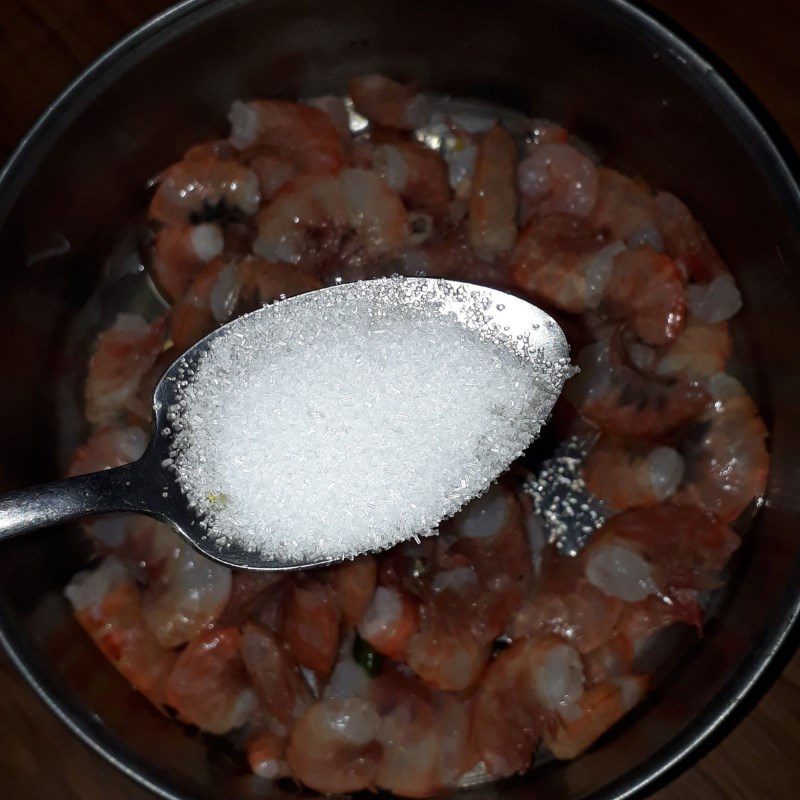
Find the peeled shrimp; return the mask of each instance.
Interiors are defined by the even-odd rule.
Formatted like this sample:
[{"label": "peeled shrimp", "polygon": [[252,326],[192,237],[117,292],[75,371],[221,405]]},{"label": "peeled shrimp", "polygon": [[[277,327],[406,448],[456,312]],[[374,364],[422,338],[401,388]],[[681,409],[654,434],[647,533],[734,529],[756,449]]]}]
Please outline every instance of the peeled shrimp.
[{"label": "peeled shrimp", "polygon": [[370,604],[359,623],[358,630],[360,636],[379,652],[393,659],[402,659],[409,641],[418,628],[418,614],[416,605],[400,588],[389,586],[378,586],[374,593]]},{"label": "peeled shrimp", "polygon": [[252,772],[260,777],[270,780],[290,776],[291,772],[285,758],[286,738],[271,731],[265,729],[249,739],[246,745],[248,763]]},{"label": "peeled shrimp", "polygon": [[767,430],[755,404],[736,380],[726,376],[724,391],[717,394],[701,416],[682,434],[681,445],[686,461],[686,477],[675,499],[679,502],[695,505],[727,521],[734,520],[754,499],[764,494],[768,468],[768,456],[765,442]]},{"label": "peeled shrimp", "polygon": [[242,629],[242,653],[246,669],[261,704],[280,729],[282,733],[286,733],[294,720],[300,717],[311,701],[310,691],[302,677],[287,647],[274,632],[262,626],[247,622]]},{"label": "peeled shrimp", "polygon": [[701,411],[708,401],[708,394],[702,386],[683,377],[664,377],[640,371],[630,364],[623,353],[619,334],[585,347],[581,352],[577,361],[582,373],[567,384],[565,395],[581,414],[600,428],[603,432],[616,436],[630,438],[656,438],[676,429]]},{"label": "peeled shrimp", "polygon": [[229,569],[206,558],[186,543],[166,525],[153,521],[152,524],[160,526],[172,541],[170,552],[157,577],[145,589],[143,595],[143,612],[148,625],[164,647],[175,647],[186,643],[218,619],[229,601],[231,590],[231,573]]},{"label": "peeled shrimp", "polygon": [[148,213],[150,218],[169,225],[184,225],[189,223],[210,222],[225,218],[235,211],[247,217],[252,216],[258,210],[261,200],[256,173],[235,161],[210,157],[203,159],[192,159],[179,162],[170,167],[160,176],[158,187],[151,201]]},{"label": "peeled shrimp", "polygon": [[402,84],[376,73],[351,78],[348,83],[349,94],[357,111],[373,123],[384,127],[402,130],[411,130],[423,126],[427,123],[430,113],[427,101],[420,95],[416,84]]},{"label": "peeled shrimp", "polygon": [[300,174],[336,174],[344,165],[345,159],[339,134],[328,114],[316,108],[283,100],[259,100],[246,103],[236,100],[232,105],[229,117],[231,124],[230,142],[241,150],[255,146],[267,149],[277,157],[293,165]]},{"label": "peeled shrimp", "polygon": [[327,794],[373,789],[383,747],[377,741],[381,726],[381,718],[371,703],[363,698],[352,697],[343,699],[333,698],[314,703],[292,727],[287,752],[287,759],[292,772],[298,780],[315,791]]},{"label": "peeled shrimp", "polygon": [[273,154],[267,150],[257,149],[249,155],[247,162],[249,166],[257,176],[262,200],[265,204],[271,202],[283,187],[298,175],[298,170],[293,164]]},{"label": "peeled shrimp", "polygon": [[296,662],[301,666],[312,670],[322,677],[326,677],[332,669],[335,661],[339,643],[339,626],[341,615],[336,595],[330,587],[316,580],[304,580],[294,584],[288,596],[283,625],[283,635]]},{"label": "peeled shrimp", "polygon": [[652,345],[662,345],[676,338],[684,323],[685,317],[685,297],[684,286],[678,269],[668,256],[658,253],[647,245],[619,253],[614,257],[610,276],[603,296],[604,306],[613,317],[624,319],[641,340]]},{"label": "peeled shrimp", "polygon": [[663,251],[664,245],[658,223],[656,208],[651,190],[641,181],[630,178],[612,169],[602,167],[598,169],[598,189],[596,202],[588,219],[590,226],[610,239],[623,241],[629,247],[647,245],[658,251]]},{"label": "peeled shrimp", "polygon": [[630,443],[608,436],[603,436],[591,447],[584,466],[584,476],[588,490],[617,510],[640,506],[654,505],[674,495],[683,478],[684,462],[678,451],[669,446],[652,446],[641,443]]},{"label": "peeled shrimp", "polygon": [[496,778],[524,772],[529,766],[541,736],[545,721],[553,714],[562,714],[569,718],[573,715],[583,692],[583,672],[580,658],[576,650],[558,638],[520,640],[501,653],[491,665],[476,694],[472,725],[473,734],[480,755],[491,777]]},{"label": "peeled shrimp", "polygon": [[74,576],[64,592],[73,607],[76,618],[98,647],[120,673],[139,691],[158,706],[163,706],[166,698],[165,683],[175,661],[174,654],[162,647],[145,622],[138,588],[122,562],[114,557],[108,557],[94,570],[82,572]]},{"label": "peeled shrimp", "polygon": [[619,242],[606,243],[588,229],[584,222],[577,217],[565,215],[534,217],[521,233],[509,267],[512,280],[522,289],[565,311],[578,313],[598,306],[609,278],[614,257],[626,248]]},{"label": "peeled shrimp", "polygon": [[377,566],[374,558],[370,555],[365,555],[350,561],[346,561],[326,570],[325,580],[333,589],[336,594],[344,624],[353,628],[357,627],[371,603],[376,586]]},{"label": "peeled shrimp", "polygon": [[324,266],[326,261],[337,263],[354,261],[368,264],[387,260],[400,255],[408,235],[407,214],[399,197],[374,173],[359,169],[345,169],[336,177],[300,177],[283,188],[272,203],[263,209],[258,218],[258,236],[254,244],[254,252],[269,261],[303,265],[307,267]]},{"label": "peeled shrimp", "polygon": [[249,683],[241,654],[242,640],[240,632],[234,628],[220,628],[203,633],[188,644],[181,653],[167,681],[167,700],[182,719],[212,733],[221,734],[242,726],[247,722],[257,705],[256,696]]},{"label": "peeled shrimp", "polygon": [[518,201],[516,189],[516,147],[510,134],[497,123],[485,135],[480,143],[477,154],[469,204],[469,239],[476,256],[485,261],[491,261],[510,252],[517,240],[517,215]]},{"label": "peeled shrimp", "polygon": [[149,325],[139,314],[120,313],[112,327],[102,332],[98,337],[94,352],[90,360],[85,389],[86,413],[88,420],[93,424],[111,423],[124,416],[127,404],[134,400],[140,382],[156,361],[163,348],[164,338],[164,319],[159,319]]},{"label": "peeled shrimp", "polygon": [[645,676],[628,675],[620,678],[616,678],[587,690],[578,701],[579,712],[576,717],[566,720],[556,717],[553,722],[545,727],[543,735],[544,743],[557,759],[573,759],[586,749],[640,701],[646,693],[649,681]]},{"label": "peeled shrimp", "polygon": [[149,435],[140,427],[130,426],[122,428],[110,427],[99,429],[82,445],[75,452],[67,472],[69,477],[121,466],[133,462],[142,456],[149,442]]},{"label": "peeled shrimp", "polygon": [[174,302],[182,296],[188,288],[197,272],[206,264],[221,254],[224,247],[224,238],[222,230],[218,225],[209,222],[194,226],[173,225],[162,228],[156,235],[153,254],[152,269],[155,280],[170,302]]},{"label": "peeled shrimp", "polygon": [[584,218],[589,215],[595,205],[598,187],[597,169],[592,161],[570,145],[561,143],[549,143],[532,147],[527,157],[518,164],[517,175],[521,206],[521,220],[524,224],[534,215],[570,214]]},{"label": "peeled shrimp", "polygon": [[694,218],[684,203],[668,192],[659,192],[654,198],[654,208],[658,225],[662,235],[666,253],[683,264],[691,278],[700,283],[709,283],[717,276],[727,273],[727,269],[701,226]]},{"label": "peeled shrimp", "polygon": [[658,374],[668,376],[683,375],[693,379],[704,378],[724,372],[728,360],[732,351],[732,345],[727,323],[723,322],[712,325],[700,323],[690,317],[685,327],[660,355],[655,369]]}]

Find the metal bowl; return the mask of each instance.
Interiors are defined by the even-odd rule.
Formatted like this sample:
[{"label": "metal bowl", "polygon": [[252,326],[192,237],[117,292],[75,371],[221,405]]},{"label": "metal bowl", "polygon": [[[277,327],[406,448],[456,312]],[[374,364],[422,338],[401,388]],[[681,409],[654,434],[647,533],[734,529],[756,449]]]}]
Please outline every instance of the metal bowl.
[{"label": "metal bowl", "polygon": [[[418,80],[430,90],[492,101],[562,121],[596,149],[605,162],[678,194],[695,210],[736,276],[746,301],[736,332],[736,349],[771,430],[772,464],[766,503],[736,560],[731,584],[704,639],[694,645],[645,703],[586,754],[572,762],[547,764],[525,777],[466,792],[476,797],[621,798],[654,788],[708,747],[755,699],[791,649],[791,630],[800,612],[800,356],[795,340],[800,327],[800,189],[793,173],[794,157],[772,122],[745,89],[708,54],[653,16],[622,0],[511,0],[507,2],[362,0],[188,0],[145,25],[108,52],[65,91],[27,135],[0,177],[0,419],[0,481],[8,488],[56,477],[68,442],[59,439],[70,404],[62,378],[81,366],[64,346],[68,324],[91,297],[119,231],[141,210],[145,181],[196,140],[221,132],[228,103],[237,96],[296,96],[341,90],[348,75],[375,70]],[[248,774],[220,744],[162,718],[115,673],[75,624],[59,591],[85,557],[78,536],[49,531],[4,545],[0,564],[0,633],[14,662],[48,705],[88,744],[139,782],[168,798],[277,798],[287,792]]]}]

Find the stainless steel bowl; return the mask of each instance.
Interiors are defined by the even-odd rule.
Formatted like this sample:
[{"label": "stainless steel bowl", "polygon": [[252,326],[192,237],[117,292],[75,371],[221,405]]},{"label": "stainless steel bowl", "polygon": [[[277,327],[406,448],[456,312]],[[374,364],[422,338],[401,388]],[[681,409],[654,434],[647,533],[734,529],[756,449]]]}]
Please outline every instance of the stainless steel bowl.
[{"label": "stainless steel bowl", "polygon": [[[704,222],[739,281],[746,303],[735,333],[737,351],[771,430],[772,463],[767,502],[736,561],[729,589],[704,639],[692,647],[642,707],[577,761],[549,764],[528,776],[468,792],[475,797],[622,798],[653,787],[700,754],[747,709],[792,648],[792,629],[800,613],[800,354],[795,340],[800,327],[800,190],[792,170],[797,164],[780,133],[747,91],[705,51],[631,3],[618,0],[509,0],[505,3],[389,0],[188,0],[145,25],[112,49],[67,89],[28,134],[0,176],[0,478],[8,488],[56,477],[63,455],[64,375],[79,369],[79,360],[63,345],[68,324],[91,295],[121,227],[141,210],[144,182],[195,140],[221,132],[229,100],[238,96],[307,95],[341,90],[348,75],[375,70],[417,80],[431,90],[498,102],[562,121],[596,148],[605,162],[683,196]],[[159,717],[109,666],[75,624],[59,591],[85,557],[77,536],[47,532],[4,545],[0,559],[0,633],[13,660],[47,704],[88,744],[140,782],[167,798],[276,798],[287,793],[251,776],[218,744]]]}]

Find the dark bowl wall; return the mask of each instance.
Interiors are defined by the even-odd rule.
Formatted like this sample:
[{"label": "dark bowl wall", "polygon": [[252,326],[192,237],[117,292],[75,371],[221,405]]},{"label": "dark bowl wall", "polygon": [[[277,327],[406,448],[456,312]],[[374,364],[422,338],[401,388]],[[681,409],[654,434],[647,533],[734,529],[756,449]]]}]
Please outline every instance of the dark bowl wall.
[{"label": "dark bowl wall", "polygon": [[[534,775],[504,784],[505,797],[579,798],[613,784],[607,796],[616,796],[670,765],[692,741],[720,723],[762,668],[797,613],[800,501],[800,351],[792,342],[800,328],[798,190],[758,124],[707,63],[631,7],[611,0],[523,0],[503,3],[447,0],[228,1],[185,4],[122,45],[87,76],[31,135],[23,154],[12,163],[0,188],[0,419],[0,481],[9,487],[55,477],[61,469],[55,395],[57,377],[77,366],[63,348],[66,323],[90,297],[112,243],[142,204],[145,181],[197,139],[224,132],[227,107],[234,97],[341,92],[349,74],[375,70],[417,80],[431,90],[487,99],[561,121],[594,145],[604,161],[683,196],[706,225],[740,283],[746,303],[739,332],[750,385],[758,397],[772,432],[772,466],[768,502],[739,558],[731,591],[705,638],[642,709],[590,753],[572,763],[548,765]],[[155,714],[104,661],[76,626],[58,592],[83,558],[76,538],[50,531],[5,545],[0,565],[2,627],[17,660],[71,724],[131,773],[178,796],[246,798],[281,792],[241,772],[230,754]],[[658,753],[658,757],[633,774],[627,771]]]}]

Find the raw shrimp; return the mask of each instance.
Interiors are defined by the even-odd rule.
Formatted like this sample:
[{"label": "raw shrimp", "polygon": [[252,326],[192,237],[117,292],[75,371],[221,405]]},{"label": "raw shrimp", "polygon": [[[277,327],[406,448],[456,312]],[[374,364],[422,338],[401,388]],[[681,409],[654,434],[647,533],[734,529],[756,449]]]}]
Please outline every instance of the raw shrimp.
[{"label": "raw shrimp", "polygon": [[383,751],[376,782],[381,788],[405,797],[426,797],[440,793],[454,786],[458,778],[473,767],[477,761],[477,753],[470,739],[470,703],[449,693],[433,691],[420,686],[414,679],[395,671],[376,679],[374,689],[375,703],[383,718],[379,736]]},{"label": "raw shrimp", "polygon": [[151,219],[170,225],[184,225],[190,223],[210,222],[226,218],[235,213],[248,217],[256,213],[261,201],[256,173],[235,161],[210,158],[181,161],[168,168],[159,178],[158,187],[150,203],[148,214]]},{"label": "raw shrimp", "polygon": [[648,245],[658,251],[662,251],[664,246],[658,224],[656,209],[652,193],[644,182],[625,176],[615,170],[601,167],[598,170],[598,190],[596,202],[588,220],[591,227],[609,238],[622,241],[631,248],[640,245]]},{"label": "raw shrimp", "polygon": [[649,681],[645,676],[627,675],[596,686],[584,692],[578,701],[579,711],[577,716],[566,720],[555,716],[552,722],[545,726],[543,735],[544,743],[557,759],[569,759],[574,758],[586,749],[639,702],[647,692]]},{"label": "raw shrimp", "polygon": [[401,589],[391,586],[378,586],[374,593],[371,603],[361,620],[358,629],[359,635],[379,652],[393,659],[401,659],[405,653],[408,642],[418,628],[418,617],[417,606]]},{"label": "raw shrimp", "polygon": [[263,149],[257,149],[248,156],[247,164],[257,175],[262,202],[266,204],[273,200],[282,187],[298,175],[298,171],[293,164]]},{"label": "raw shrimp", "polygon": [[384,144],[375,146],[371,151],[371,167],[392,189],[398,193],[408,208],[428,213],[437,220],[441,220],[447,215],[450,198],[450,189],[446,164],[436,152],[415,142],[399,142],[395,144]]},{"label": "raw shrimp", "polygon": [[153,275],[159,287],[170,302],[174,302],[184,295],[195,276],[203,266],[222,254],[224,246],[224,236],[220,226],[210,223],[205,223],[194,226],[174,225],[166,226],[157,233],[154,244],[152,267]]},{"label": "raw shrimp", "polygon": [[661,345],[675,339],[684,324],[685,316],[685,290],[679,271],[671,259],[647,246],[643,246],[621,252],[614,257],[611,272],[603,297],[604,308],[615,318],[624,319],[641,340],[652,345]]},{"label": "raw shrimp", "polygon": [[616,510],[623,510],[632,507],[654,505],[674,495],[683,478],[684,470],[683,458],[676,449],[666,446],[654,446],[643,443],[625,442],[610,436],[601,436],[592,447],[584,465],[584,476],[588,490]]},{"label": "raw shrimp", "polygon": [[559,309],[570,312],[579,313],[598,306],[609,278],[614,257],[626,248],[619,242],[605,243],[601,238],[591,232],[580,218],[567,215],[534,217],[522,231],[509,266],[510,275],[515,284]]},{"label": "raw shrimp", "polygon": [[245,724],[255,710],[257,702],[256,696],[249,683],[241,653],[242,637],[236,628],[218,628],[201,634],[187,645],[180,655],[167,681],[167,700],[182,719],[212,733],[222,734]]},{"label": "raw shrimp", "polygon": [[81,446],[75,452],[67,472],[68,477],[85,474],[121,466],[133,462],[143,455],[149,441],[149,435],[140,427],[131,426],[123,428],[109,427],[99,429]]},{"label": "raw shrimp", "polygon": [[708,402],[708,392],[696,383],[681,377],[665,377],[641,372],[628,363],[622,351],[619,334],[585,347],[581,352],[577,362],[582,372],[566,385],[565,395],[584,417],[594,423],[605,433],[626,438],[657,438],[677,428],[700,412]]},{"label": "raw shrimp", "polygon": [[551,121],[541,118],[536,118],[531,121],[530,130],[526,138],[530,140],[530,144],[534,147],[540,145],[557,143],[562,144],[567,143],[569,136],[569,132],[561,126]]},{"label": "raw shrimp", "polygon": [[517,641],[500,654],[490,667],[476,694],[472,723],[472,733],[480,755],[490,776],[496,778],[523,772],[528,768],[540,739],[545,722],[552,714],[562,714],[568,719],[573,715],[583,692],[583,673],[579,652],[559,638],[544,638]]},{"label": "raw shrimp", "polygon": [[554,214],[568,214],[586,218],[590,214],[596,202],[598,187],[597,169],[592,161],[570,145],[561,143],[549,143],[532,147],[527,157],[518,164],[517,176],[521,208],[521,220],[524,225],[533,215],[546,216]]},{"label": "raw shrimp", "polygon": [[65,594],[72,605],[78,621],[113,665],[134,687],[160,708],[165,702],[165,682],[175,662],[174,654],[162,647],[145,622],[138,588],[122,562],[114,557],[109,557],[93,570],[77,573],[65,590]]},{"label": "raw shrimp", "polygon": [[686,205],[673,195],[667,192],[659,192],[654,198],[654,210],[667,254],[684,265],[690,277],[700,283],[708,283],[716,276],[727,273],[727,269],[701,226],[694,218]]},{"label": "raw shrimp", "polygon": [[165,321],[163,317],[150,324],[137,314],[120,313],[112,327],[102,332],[98,337],[93,354],[90,360],[85,390],[86,416],[91,423],[96,425],[113,422],[123,417],[126,411],[126,405],[134,399],[140,382],[156,361],[163,348]]},{"label": "raw shrimp", "polygon": [[367,263],[386,261],[399,255],[408,237],[408,219],[401,200],[374,172],[358,169],[345,169],[336,177],[300,177],[283,188],[272,203],[263,210],[258,218],[258,234],[253,250],[268,261],[301,264],[307,267],[324,266],[326,261]]},{"label": "raw shrimp", "polygon": [[315,791],[327,794],[373,789],[382,750],[378,737],[381,726],[381,718],[371,703],[365,699],[352,697],[343,699],[333,698],[313,703],[292,728],[287,751],[287,759],[292,772],[298,780]]},{"label": "raw shrimp", "polygon": [[742,299],[733,276],[726,272],[717,275],[708,284],[689,284],[687,288],[687,307],[690,313],[698,320],[709,325],[726,321],[736,314],[742,306]]},{"label": "raw shrimp", "polygon": [[372,600],[376,585],[377,567],[374,557],[370,555],[365,555],[350,561],[345,561],[325,571],[325,580],[335,591],[344,624],[354,628],[358,626]]},{"label": "raw shrimp", "polygon": [[690,317],[685,327],[660,355],[655,369],[658,374],[668,376],[686,376],[693,379],[706,378],[723,372],[732,351],[732,344],[727,323],[723,322],[711,325],[700,323]]},{"label": "raw shrimp", "polygon": [[624,511],[607,521],[580,556],[586,576],[591,583],[605,593],[631,603],[643,600],[650,595],[668,595],[675,590],[691,589],[698,590],[719,586],[719,572],[739,545],[739,538],[724,522],[694,507],[663,503],[658,505]]},{"label": "raw shrimp", "polygon": [[260,702],[279,729],[282,734],[286,734],[293,721],[301,716],[311,701],[311,696],[308,686],[303,679],[287,647],[274,632],[262,626],[247,622],[242,629],[243,640],[242,651],[245,666]]},{"label": "raw shrimp", "polygon": [[510,252],[517,240],[517,224],[518,202],[516,187],[516,147],[510,134],[497,123],[485,135],[481,141],[477,153],[469,205],[469,238],[476,255],[482,260],[491,261]]},{"label": "raw shrimp", "polygon": [[341,615],[335,592],[327,585],[318,581],[309,579],[302,579],[293,585],[288,597],[283,624],[283,635],[296,662],[301,666],[314,671],[321,677],[326,677],[332,669],[335,662],[339,641],[339,627]]},{"label": "raw shrimp", "polygon": [[319,109],[287,101],[277,100],[259,100],[246,103],[237,100],[233,103],[229,116],[231,127],[230,142],[241,150],[253,147],[265,148],[280,159],[291,164],[300,174],[335,174],[344,166],[345,160],[340,137],[329,115]]},{"label": "raw shrimp", "polygon": [[162,566],[157,577],[145,589],[143,595],[143,611],[147,624],[164,647],[175,647],[186,643],[217,620],[229,601],[231,590],[231,573],[229,569],[203,556],[185,542],[168,526],[155,522],[173,542],[169,557]]},{"label": "raw shrimp", "polygon": [[402,130],[411,130],[424,126],[428,121],[430,113],[426,99],[418,93],[418,87],[415,83],[402,84],[379,74],[374,73],[351,78],[348,83],[348,90],[356,110],[371,122],[384,127]]},{"label": "raw shrimp", "polygon": [[350,117],[347,106],[341,97],[333,95],[323,95],[305,101],[305,105],[318,109],[328,115],[340,138],[343,150],[347,152],[350,148],[352,143],[350,125]]},{"label": "raw shrimp", "polygon": [[260,777],[270,780],[290,776],[291,772],[285,758],[286,738],[277,734],[265,729],[249,739],[246,745],[248,763],[252,772]]},{"label": "raw shrimp", "polygon": [[712,386],[722,384],[724,391],[717,392],[703,414],[683,432],[680,445],[686,461],[686,477],[676,497],[676,501],[697,506],[716,515],[726,521],[734,520],[754,499],[763,495],[767,478],[768,456],[765,442],[767,431],[755,404],[738,381],[725,375],[725,380],[713,382]]},{"label": "raw shrimp", "polygon": [[[266,597],[279,589],[286,579],[282,573],[245,570],[233,570],[229,601],[217,624],[228,626],[237,626],[242,624],[251,616]],[[277,623],[273,629],[278,629]]]}]

